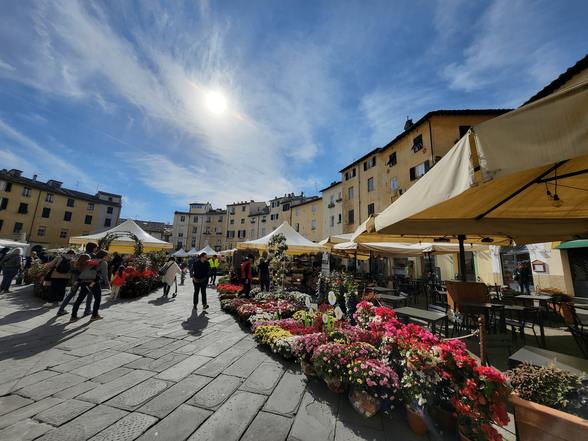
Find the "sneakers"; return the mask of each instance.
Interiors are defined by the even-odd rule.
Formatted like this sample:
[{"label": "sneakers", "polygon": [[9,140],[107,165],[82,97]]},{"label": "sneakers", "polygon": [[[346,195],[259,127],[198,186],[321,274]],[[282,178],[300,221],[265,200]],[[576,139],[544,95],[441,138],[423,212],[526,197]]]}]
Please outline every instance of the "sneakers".
[{"label": "sneakers", "polygon": [[209,307],[208,303],[207,305],[206,303],[204,306],[203,304],[203,309],[208,309]]},{"label": "sneakers", "polygon": [[83,317],[86,317],[91,315],[91,312],[85,311],[84,310]]},{"label": "sneakers", "polygon": [[69,314],[68,312],[64,310],[59,310],[61,311],[58,311],[56,315],[59,316],[61,316]]},{"label": "sneakers", "polygon": [[69,322],[71,323],[76,322],[80,319],[77,317],[71,317]]},{"label": "sneakers", "polygon": [[173,298],[177,297],[177,293],[176,293],[172,295],[172,299]]},{"label": "sneakers", "polygon": [[95,315],[97,316],[94,316],[89,320],[94,321],[95,321],[103,319],[104,318],[99,315]]},{"label": "sneakers", "polygon": [[52,307],[57,305],[57,302],[48,302],[44,304],[43,307]]}]

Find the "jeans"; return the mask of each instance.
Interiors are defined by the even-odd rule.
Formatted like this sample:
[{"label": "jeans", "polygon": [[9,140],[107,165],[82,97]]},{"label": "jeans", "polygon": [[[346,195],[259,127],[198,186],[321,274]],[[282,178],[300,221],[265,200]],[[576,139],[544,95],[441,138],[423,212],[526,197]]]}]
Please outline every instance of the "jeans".
[{"label": "jeans", "polygon": [[530,293],[529,281],[526,281],[518,280],[519,287],[519,291],[522,293],[526,291],[527,294],[531,294]]},{"label": "jeans", "polygon": [[264,291],[264,287],[266,292],[269,292],[270,280],[269,274],[261,274],[259,279],[260,283],[261,290],[262,292]]},{"label": "jeans", "polygon": [[3,267],[3,277],[2,281],[0,285],[0,290],[4,291],[5,290],[9,290],[10,285],[15,276],[18,274],[19,268],[17,267]]},{"label": "jeans", "polygon": [[[87,296],[86,299],[86,304],[84,312],[87,313],[89,313],[91,309],[92,302],[93,296],[93,291],[90,291]],[[95,286],[93,287],[100,286],[100,282],[96,282]]]},{"label": "jeans", "polygon": [[91,289],[90,286],[91,282],[80,282],[80,293],[74,305],[72,312],[72,318],[77,317],[77,313],[81,304],[84,300],[88,294],[94,295],[95,300],[92,315],[94,317],[98,316],[98,310],[100,305],[101,297],[101,288],[98,282]]},{"label": "jeans", "polygon": [[207,305],[206,289],[207,285],[207,279],[203,282],[197,282],[193,280],[194,288],[194,290],[193,303],[195,307],[198,303],[198,299],[199,291],[201,291],[202,295],[202,303],[203,305]]},{"label": "jeans", "polygon": [[51,280],[51,288],[49,297],[48,302],[57,302],[63,300],[69,279],[53,278]]},{"label": "jeans", "polygon": [[212,268],[211,271],[211,284],[214,285],[216,281],[217,272],[217,268]]},{"label": "jeans", "polygon": [[65,308],[69,303],[75,296],[78,289],[74,290],[73,287],[69,294],[65,297],[59,308],[59,312],[64,311]]},{"label": "jeans", "polygon": [[[245,297],[248,298],[250,297],[251,283],[251,279],[241,279],[241,282],[243,285],[244,286],[242,292],[241,290],[241,294]],[[247,284],[246,280],[250,281]]]}]

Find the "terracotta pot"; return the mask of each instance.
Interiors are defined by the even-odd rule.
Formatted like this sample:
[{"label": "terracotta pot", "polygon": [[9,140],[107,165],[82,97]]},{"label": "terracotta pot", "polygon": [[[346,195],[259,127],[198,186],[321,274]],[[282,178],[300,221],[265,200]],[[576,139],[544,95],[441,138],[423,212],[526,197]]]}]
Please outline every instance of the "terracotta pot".
[{"label": "terracotta pot", "polygon": [[518,434],[520,441],[533,440],[550,441],[573,440],[584,439],[588,430],[588,420],[554,409],[535,403],[521,399],[517,394],[511,394],[508,399],[513,405],[515,410],[515,418]]},{"label": "terracotta pot", "polygon": [[418,435],[423,435],[427,433],[428,429],[424,416],[420,414],[406,406],[409,426],[413,432]]},{"label": "terracotta pot", "polygon": [[316,372],[312,364],[306,363],[307,362],[301,360],[300,362],[303,372],[308,376],[316,376]]},{"label": "terracotta pot", "polygon": [[359,414],[366,418],[372,417],[374,415],[380,410],[382,404],[381,400],[370,395],[366,393],[362,389],[357,387],[353,387],[349,394],[349,399],[352,406]]},{"label": "terracotta pot", "polygon": [[454,434],[457,422],[457,418],[453,412],[449,412],[444,410],[440,407],[436,405],[436,423],[441,431]]},{"label": "terracotta pot", "polygon": [[470,440],[464,433],[460,427],[459,433],[461,441],[470,441]]},{"label": "terracotta pot", "polygon": [[323,378],[327,384],[330,390],[336,393],[342,393],[345,391],[345,387],[343,383],[341,378],[324,376],[326,377]]}]

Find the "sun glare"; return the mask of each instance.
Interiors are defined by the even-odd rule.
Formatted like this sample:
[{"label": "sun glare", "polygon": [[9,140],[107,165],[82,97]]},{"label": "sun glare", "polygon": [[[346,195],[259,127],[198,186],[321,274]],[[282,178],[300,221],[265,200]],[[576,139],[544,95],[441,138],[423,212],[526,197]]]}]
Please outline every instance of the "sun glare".
[{"label": "sun glare", "polygon": [[216,92],[211,92],[206,95],[207,104],[210,110],[214,113],[220,113],[227,108],[225,100],[223,96]]}]

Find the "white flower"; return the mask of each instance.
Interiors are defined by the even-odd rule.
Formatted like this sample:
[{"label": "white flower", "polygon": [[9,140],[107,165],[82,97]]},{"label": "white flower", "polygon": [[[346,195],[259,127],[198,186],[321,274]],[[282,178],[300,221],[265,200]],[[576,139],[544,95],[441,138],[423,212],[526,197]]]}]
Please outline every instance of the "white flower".
[{"label": "white flower", "polygon": [[340,307],[338,305],[335,309],[335,315],[337,319],[337,320],[341,320],[342,316],[343,318],[343,313]]},{"label": "white flower", "polygon": [[337,299],[336,296],[333,291],[330,291],[328,294],[328,299],[330,304],[333,305],[335,304]]},{"label": "white flower", "polygon": [[328,317],[327,313],[324,313],[322,316],[323,323],[325,323],[325,325],[328,321]]},{"label": "white flower", "polygon": [[310,307],[311,303],[310,298],[308,297],[306,297],[305,301],[305,305],[306,307]]}]

